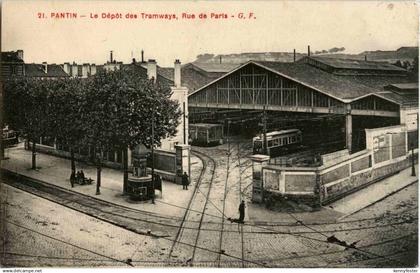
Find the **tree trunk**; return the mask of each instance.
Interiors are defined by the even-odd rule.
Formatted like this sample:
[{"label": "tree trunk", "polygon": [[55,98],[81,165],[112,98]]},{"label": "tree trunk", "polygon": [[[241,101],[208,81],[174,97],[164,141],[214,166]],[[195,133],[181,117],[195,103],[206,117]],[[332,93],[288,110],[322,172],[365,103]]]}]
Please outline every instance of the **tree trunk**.
[{"label": "tree trunk", "polygon": [[75,173],[76,171],[75,160],[74,151],[73,147],[70,147],[71,164],[71,169],[72,173]]},{"label": "tree trunk", "polygon": [[36,145],[35,140],[32,140],[32,169],[35,170],[36,170]]},{"label": "tree trunk", "polygon": [[3,139],[1,139],[1,141],[0,146],[1,144],[0,153],[0,160],[6,159],[5,158],[5,149],[3,143]]},{"label": "tree trunk", "polygon": [[97,166],[97,178],[96,191],[96,195],[100,195],[101,178],[101,163],[99,162]]},{"label": "tree trunk", "polygon": [[100,195],[101,177],[101,170],[102,156],[102,152],[99,152],[97,155],[96,161],[97,165],[97,180],[96,191],[96,195]]},{"label": "tree trunk", "polygon": [[128,181],[128,152],[126,147],[124,150],[123,148],[123,169],[124,173],[123,180],[123,194],[125,194],[127,193]]}]

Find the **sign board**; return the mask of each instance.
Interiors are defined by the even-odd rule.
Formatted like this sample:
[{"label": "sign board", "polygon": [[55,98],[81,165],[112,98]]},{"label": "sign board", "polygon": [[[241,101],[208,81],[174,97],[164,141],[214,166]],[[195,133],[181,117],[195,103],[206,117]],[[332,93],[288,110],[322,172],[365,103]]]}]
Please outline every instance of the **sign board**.
[{"label": "sign board", "polygon": [[414,131],[418,129],[418,124],[417,126],[418,121],[417,116],[419,114],[415,113],[407,113],[406,116],[405,124],[406,124],[408,132],[409,131]]},{"label": "sign board", "polygon": [[385,136],[376,136],[378,137],[374,137],[373,142],[373,150],[376,152],[381,148],[385,146]]}]

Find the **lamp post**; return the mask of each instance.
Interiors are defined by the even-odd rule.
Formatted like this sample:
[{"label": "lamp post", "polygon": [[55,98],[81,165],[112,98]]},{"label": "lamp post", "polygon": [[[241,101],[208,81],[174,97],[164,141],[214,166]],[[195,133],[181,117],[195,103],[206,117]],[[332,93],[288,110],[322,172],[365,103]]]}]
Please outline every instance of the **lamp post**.
[{"label": "lamp post", "polygon": [[[416,176],[415,165],[414,149],[414,145],[412,143],[411,147],[412,145],[411,149],[412,153],[411,159],[412,158],[411,162],[412,164],[412,169],[411,176]],[[419,115],[417,112],[417,135],[418,137],[419,127]],[[416,145],[419,146],[418,144]],[[416,141],[418,142],[418,140]]]},{"label": "lamp post", "polygon": [[97,178],[96,191],[96,195],[100,195],[101,178],[101,151],[100,151],[96,153],[97,161]]},{"label": "lamp post", "polygon": [[411,162],[412,160],[411,176],[416,176],[415,165],[414,151],[414,147],[412,147],[412,151],[411,160],[412,158]]},{"label": "lamp post", "polygon": [[155,204],[155,193],[154,176],[154,111],[152,111],[152,121],[151,136],[152,134],[151,148],[152,166],[152,170],[151,174],[152,176],[152,204]]}]

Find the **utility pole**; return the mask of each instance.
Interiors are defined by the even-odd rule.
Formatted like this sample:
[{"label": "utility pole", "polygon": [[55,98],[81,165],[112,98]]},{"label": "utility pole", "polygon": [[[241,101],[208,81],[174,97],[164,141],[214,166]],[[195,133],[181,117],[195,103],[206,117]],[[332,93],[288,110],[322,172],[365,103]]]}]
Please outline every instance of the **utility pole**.
[{"label": "utility pole", "polygon": [[155,204],[155,193],[154,176],[154,110],[152,113],[152,121],[151,136],[152,134],[151,148],[152,166],[152,170],[151,174],[152,178],[152,203]]},{"label": "utility pole", "polygon": [[263,107],[263,146],[264,154],[268,155],[267,142],[267,118],[265,104]]},{"label": "utility pole", "polygon": [[[413,144],[415,143],[413,143],[411,148],[412,152],[411,160],[412,162],[412,171],[411,176],[416,176],[415,165],[414,149],[414,145]],[[417,135],[419,131],[419,115],[417,112]],[[418,143],[418,138],[417,137],[417,141]],[[418,144],[416,145],[419,146]]]},{"label": "utility pole", "polygon": [[186,140],[186,125],[185,121],[186,123],[185,107],[185,102],[183,102],[183,140],[184,144],[188,144]]},{"label": "utility pole", "polygon": [[227,122],[227,140],[228,148],[228,152],[227,153],[229,157],[230,154],[230,144],[229,137],[230,131],[229,133],[230,127],[230,120],[228,117]]}]

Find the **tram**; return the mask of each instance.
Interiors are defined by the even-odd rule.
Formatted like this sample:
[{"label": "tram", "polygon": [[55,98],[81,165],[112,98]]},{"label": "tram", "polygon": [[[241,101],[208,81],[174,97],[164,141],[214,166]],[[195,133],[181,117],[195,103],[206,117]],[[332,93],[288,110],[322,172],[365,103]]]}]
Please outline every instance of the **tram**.
[{"label": "tram", "polygon": [[[290,152],[295,151],[302,146],[302,132],[298,129],[289,129],[287,130],[283,130],[270,132],[266,134],[267,148],[267,154],[270,156],[278,156],[282,154],[286,154]],[[261,135],[253,138],[253,154],[264,154],[264,147],[263,143],[264,139],[263,135]]]},{"label": "tram", "polygon": [[6,147],[18,144],[18,133],[15,131],[8,128],[10,127],[6,126],[5,126],[2,131],[2,144],[5,148]]},{"label": "tram", "polygon": [[189,140],[192,145],[203,146],[207,146],[218,145],[223,143],[223,125],[219,124],[196,123],[192,124],[189,124]]}]

